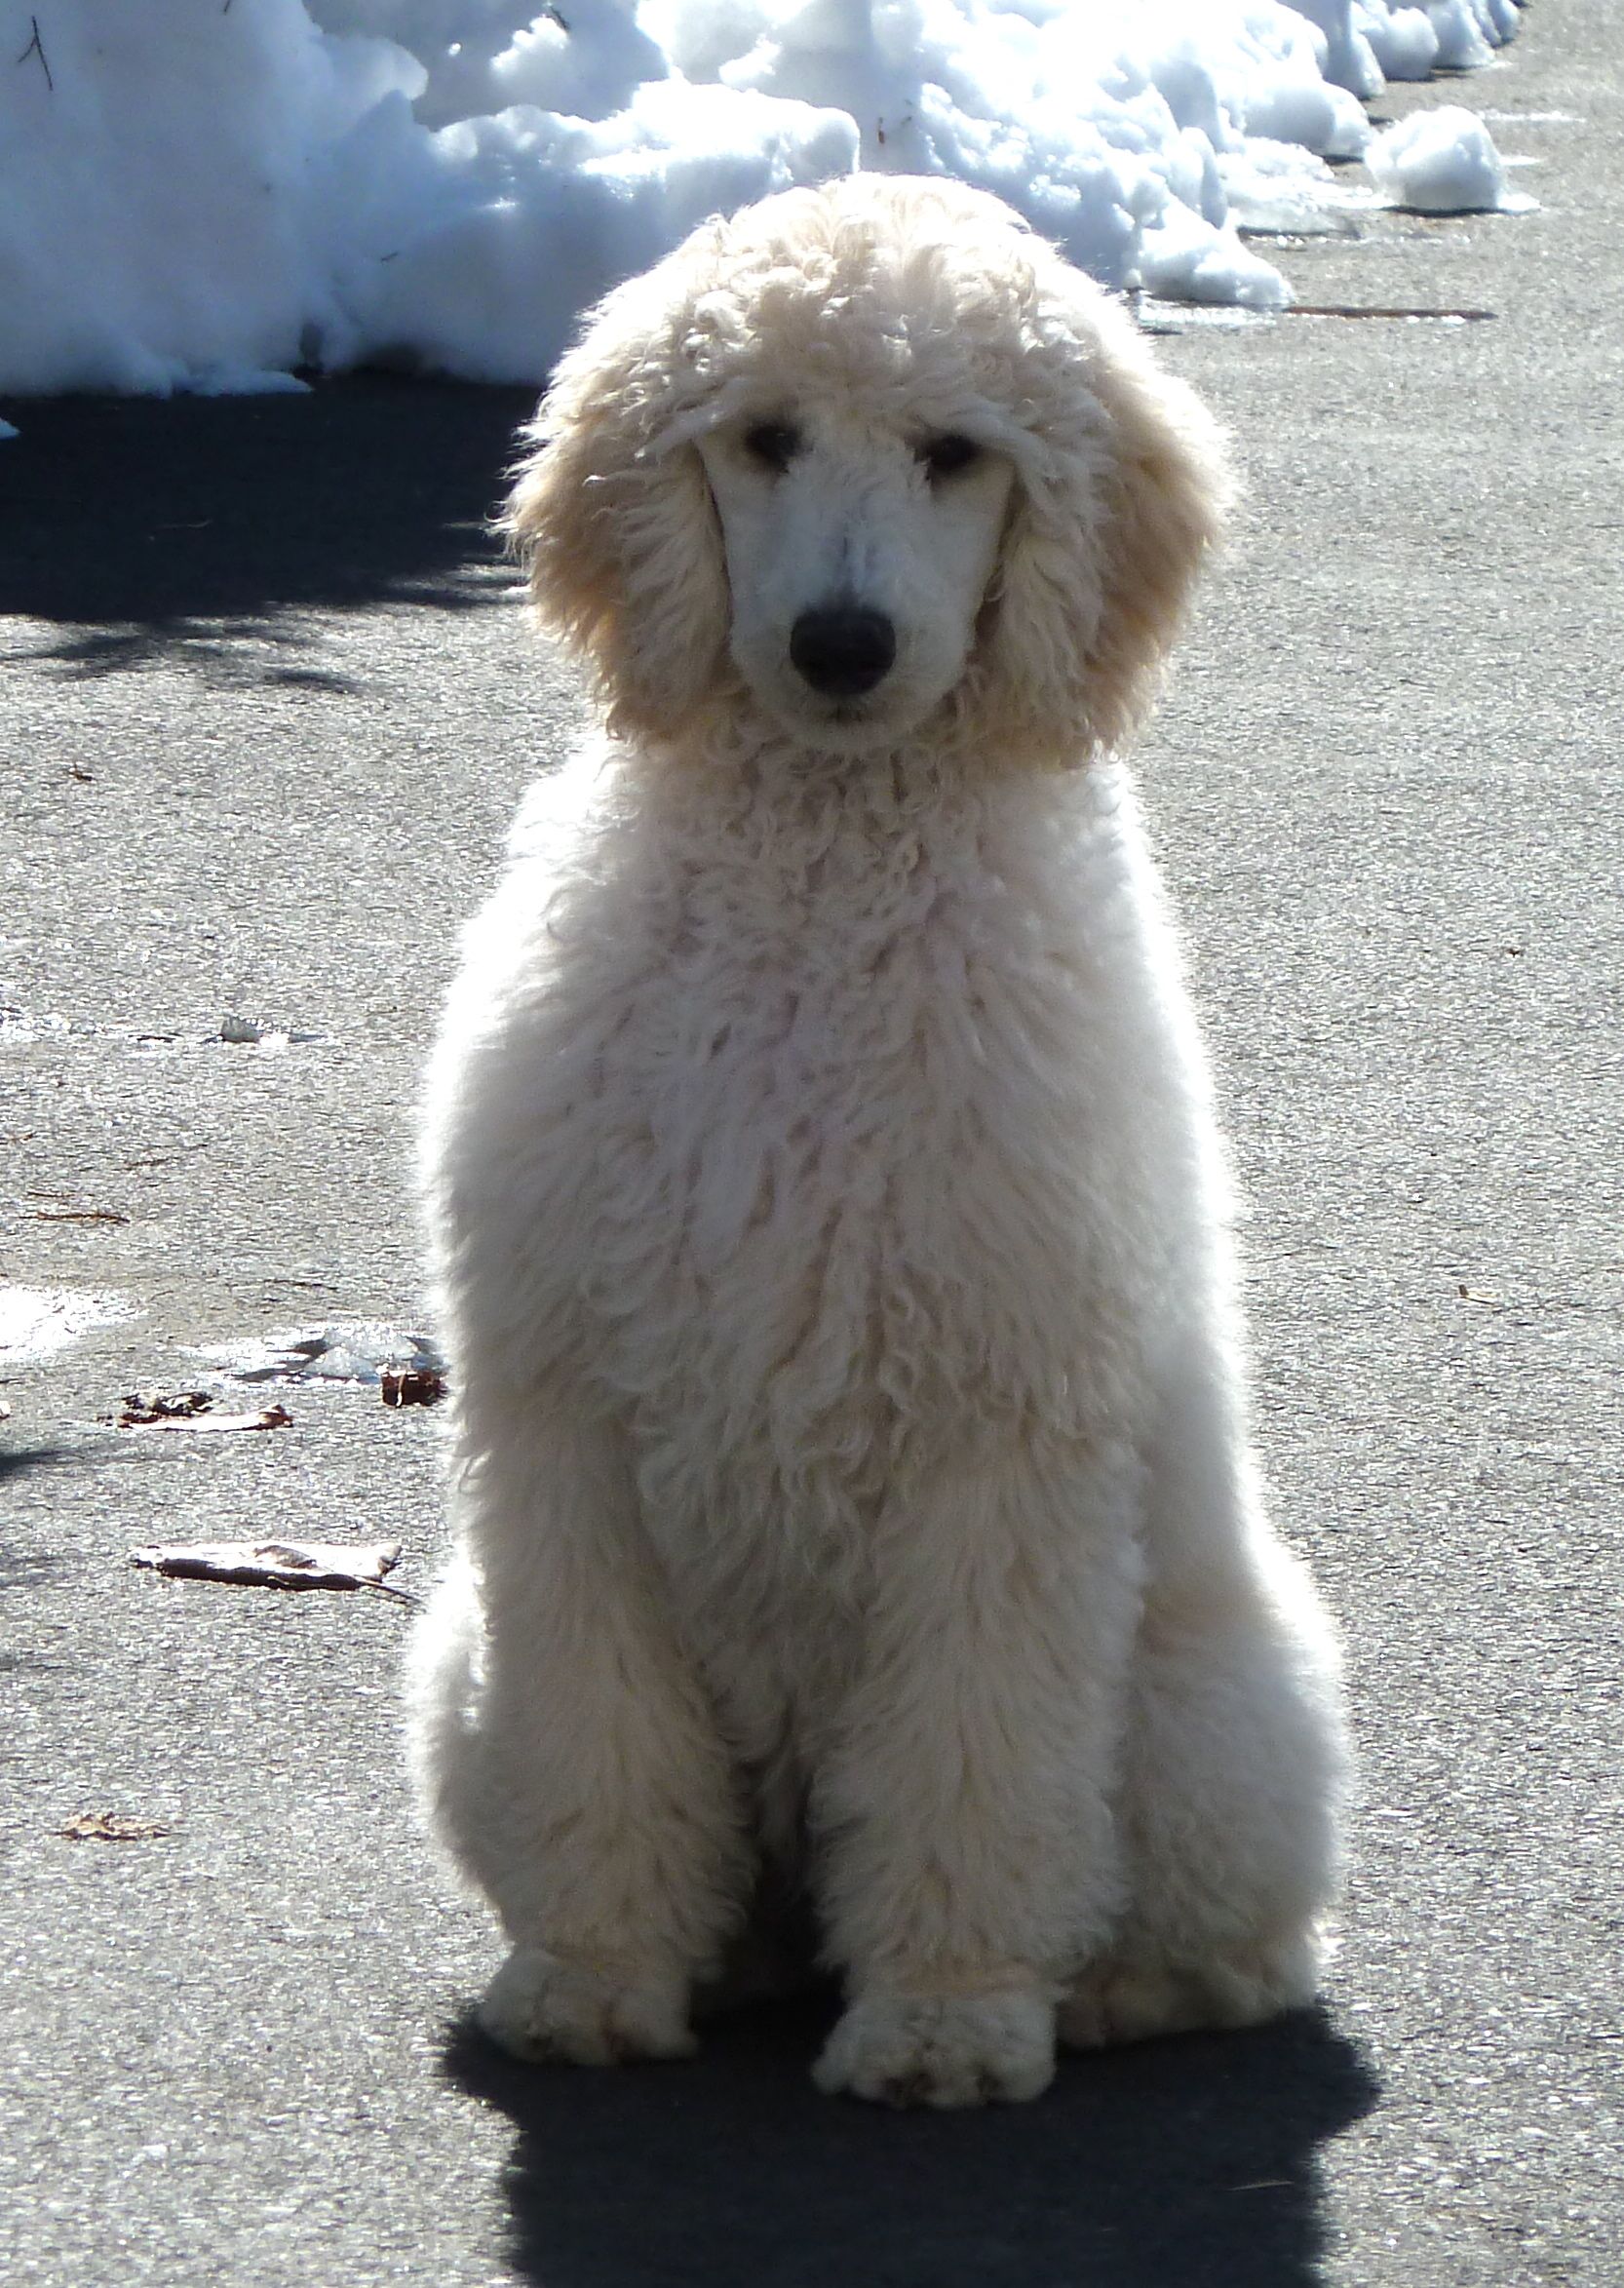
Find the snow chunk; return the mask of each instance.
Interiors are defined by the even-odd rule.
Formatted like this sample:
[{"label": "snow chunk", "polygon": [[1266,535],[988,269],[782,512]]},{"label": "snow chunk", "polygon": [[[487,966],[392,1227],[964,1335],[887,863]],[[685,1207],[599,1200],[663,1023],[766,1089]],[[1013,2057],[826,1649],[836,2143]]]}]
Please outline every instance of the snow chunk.
[{"label": "snow chunk", "polygon": [[658,45],[636,25],[632,9],[614,0],[568,0],[568,15],[542,13],[530,25],[517,31],[510,46],[494,58],[489,72],[494,111],[518,103],[587,119],[603,120],[628,106],[641,86],[668,78],[671,66]]},{"label": "snow chunk", "polygon": [[1408,81],[1425,79],[1439,60],[1440,36],[1425,6],[1395,6],[1378,8],[1364,0],[1355,10],[1355,24],[1365,39],[1381,73],[1389,80]]},{"label": "snow chunk", "polygon": [[375,1320],[286,1329],[232,1344],[207,1347],[198,1354],[235,1381],[261,1383],[310,1382],[378,1384],[387,1371],[443,1374],[444,1361],[430,1338]]},{"label": "snow chunk", "polygon": [[1251,138],[1240,152],[1223,156],[1217,162],[1232,219],[1244,230],[1319,236],[1334,235],[1351,230],[1350,215],[1382,204],[1373,192],[1339,179],[1325,162],[1297,146]]},{"label": "snow chunk", "polygon": [[1479,68],[1490,59],[1489,44],[1482,15],[1472,4],[1472,0],[1432,0],[1427,11],[1439,43],[1437,64],[1444,69]]},{"label": "snow chunk", "polygon": [[1487,127],[1474,114],[1459,106],[1448,106],[1416,114],[1388,130],[1372,143],[1366,161],[1378,187],[1392,203],[1421,212],[1439,213],[1491,210],[1527,211],[1535,202],[1507,191],[1503,161]]},{"label": "snow chunk", "polygon": [[1356,12],[1355,0],[1286,0],[1287,5],[1316,27],[1322,71],[1328,80],[1363,99],[1374,95],[1383,84],[1383,74],[1366,32],[1362,12]]}]

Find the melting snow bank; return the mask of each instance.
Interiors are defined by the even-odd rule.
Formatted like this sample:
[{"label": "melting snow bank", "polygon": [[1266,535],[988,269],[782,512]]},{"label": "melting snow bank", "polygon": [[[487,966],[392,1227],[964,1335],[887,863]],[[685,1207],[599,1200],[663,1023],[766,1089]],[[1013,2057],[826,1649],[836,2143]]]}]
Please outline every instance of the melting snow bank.
[{"label": "melting snow bank", "polygon": [[1269,309],[1289,298],[1279,272],[1241,243],[1237,222],[1287,217],[1331,196],[1330,159],[1360,156],[1371,136],[1358,97],[1437,65],[1481,62],[1516,26],[1510,0],[561,0],[538,14],[530,0],[175,0],[137,10],[61,0],[46,14],[18,13],[13,66],[0,75],[0,390],[241,391],[296,387],[290,369],[402,358],[473,379],[539,383],[588,302],[666,251],[708,213],[857,167],[948,174],[998,192],[1104,283],[1187,299]]}]

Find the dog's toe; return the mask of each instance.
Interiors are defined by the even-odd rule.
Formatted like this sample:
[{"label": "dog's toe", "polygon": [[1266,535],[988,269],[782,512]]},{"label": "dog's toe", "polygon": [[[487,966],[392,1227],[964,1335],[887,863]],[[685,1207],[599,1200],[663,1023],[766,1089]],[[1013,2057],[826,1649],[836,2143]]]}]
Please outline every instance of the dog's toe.
[{"label": "dog's toe", "polygon": [[1090,2049],[1170,2034],[1239,2028],[1261,2023],[1312,1999],[1321,1960],[1321,1943],[1314,1934],[1210,1958],[1198,1963],[1176,1963],[1151,1953],[1127,1952],[1090,1965],[1074,1979],[1058,2007],[1060,2040],[1069,2048]]},{"label": "dog's toe", "polygon": [[488,1986],[476,2013],[483,2031],[501,2047],[522,2061],[607,2065],[631,2058],[677,2058],[691,2055],[696,2045],[688,2025],[685,1982],[667,1973],[636,1975],[570,1962],[539,1949],[515,1949]]},{"label": "dog's toe", "polygon": [[1027,1990],[944,1997],[874,1995],[854,2001],[837,2025],[815,2070],[814,2080],[827,2094],[845,2093],[904,2109],[922,2105],[943,2109],[1031,2099],[1046,2088],[1054,2073],[1054,2011],[1047,1998]]}]

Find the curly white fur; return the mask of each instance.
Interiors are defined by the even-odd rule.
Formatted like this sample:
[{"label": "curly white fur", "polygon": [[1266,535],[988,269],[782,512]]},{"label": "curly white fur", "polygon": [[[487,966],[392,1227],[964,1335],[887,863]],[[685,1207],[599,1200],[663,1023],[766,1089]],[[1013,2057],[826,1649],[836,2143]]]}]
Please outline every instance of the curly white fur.
[{"label": "curly white fur", "polygon": [[[511,512],[540,608],[598,671],[609,727],[529,801],[504,882],[471,931],[433,1066],[425,1127],[427,1201],[455,1397],[457,1557],[418,1637],[413,1714],[417,1774],[435,1830],[500,1914],[514,1951],[484,1998],[483,2023],[519,2054],[589,2060],[687,2048],[689,1999],[740,1933],[762,1870],[808,1892],[850,2002],[818,2069],[822,2087],[940,2106],[1038,2092],[1055,2045],[1260,2018],[1310,1997],[1335,1885],[1344,1759],[1334,1646],[1306,1575],[1266,1525],[1248,1450],[1220,1146],[1175,947],[1121,767],[1101,758],[1142,712],[1227,492],[1217,434],[1115,307],[992,201],[947,184],[857,177],[719,222],[605,302],[545,400]],[[795,664],[796,627],[826,605],[884,620],[896,656],[869,689],[828,691]]]}]

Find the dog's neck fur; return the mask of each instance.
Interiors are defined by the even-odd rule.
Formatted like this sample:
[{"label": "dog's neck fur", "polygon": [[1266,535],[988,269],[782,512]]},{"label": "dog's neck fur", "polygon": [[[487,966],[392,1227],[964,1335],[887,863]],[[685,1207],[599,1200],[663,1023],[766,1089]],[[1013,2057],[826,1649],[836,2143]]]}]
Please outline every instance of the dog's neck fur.
[{"label": "dog's neck fur", "polygon": [[645,745],[640,756],[633,740],[621,751],[633,768],[666,768],[718,779],[752,798],[803,804],[824,790],[844,799],[865,791],[882,807],[888,798],[899,808],[911,808],[998,778],[1040,775],[1085,763],[1091,743],[1080,730],[1073,751],[1062,759],[1051,752],[1006,748],[996,751],[973,712],[950,696],[903,737],[870,746],[825,745],[791,733],[754,708],[712,717],[683,731]]},{"label": "dog's neck fur", "polygon": [[[1117,774],[1106,767],[1059,771],[1042,763],[1023,764],[977,742],[938,743],[921,736],[867,755],[831,755],[782,735],[741,736],[722,741],[703,739],[663,748],[610,740],[598,766],[617,790],[599,812],[589,874],[600,884],[617,850],[649,887],[657,904],[672,898],[680,932],[692,922],[692,901],[717,898],[735,936],[746,909],[777,947],[786,931],[804,945],[832,933],[850,949],[911,928],[930,900],[931,883],[978,901],[985,890],[1000,902],[1012,880],[1031,910],[1070,911],[1077,898],[1076,838],[1121,799]],[[614,906],[627,927],[624,885]]]}]

